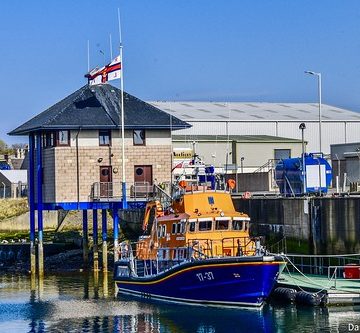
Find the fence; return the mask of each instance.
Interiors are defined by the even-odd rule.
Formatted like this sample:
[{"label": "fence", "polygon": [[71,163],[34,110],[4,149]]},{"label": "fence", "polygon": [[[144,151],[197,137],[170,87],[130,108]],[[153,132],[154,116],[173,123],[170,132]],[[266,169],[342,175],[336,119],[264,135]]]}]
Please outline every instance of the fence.
[{"label": "fence", "polygon": [[1,182],[0,185],[0,199],[13,198],[27,197],[28,187],[26,184],[18,183],[12,183],[9,185],[4,184],[6,183]]}]

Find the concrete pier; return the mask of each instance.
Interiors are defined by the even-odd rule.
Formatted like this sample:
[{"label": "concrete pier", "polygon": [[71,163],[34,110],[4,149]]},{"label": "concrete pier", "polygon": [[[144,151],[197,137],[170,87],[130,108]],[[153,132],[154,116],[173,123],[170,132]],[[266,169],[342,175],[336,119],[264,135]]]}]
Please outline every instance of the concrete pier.
[{"label": "concrete pier", "polygon": [[102,269],[105,274],[108,270],[108,258],[107,239],[107,213],[106,209],[102,209]]},{"label": "concrete pier", "polygon": [[88,267],[89,259],[89,255],[88,236],[88,221],[87,210],[84,210],[82,211],[83,215],[83,237],[82,241],[83,251],[83,261],[84,269],[87,269]]},{"label": "concrete pier", "polygon": [[114,261],[117,261],[119,258],[119,245],[118,241],[119,233],[119,224],[118,226],[119,220],[118,209],[116,206],[113,210],[113,228],[114,246]]}]

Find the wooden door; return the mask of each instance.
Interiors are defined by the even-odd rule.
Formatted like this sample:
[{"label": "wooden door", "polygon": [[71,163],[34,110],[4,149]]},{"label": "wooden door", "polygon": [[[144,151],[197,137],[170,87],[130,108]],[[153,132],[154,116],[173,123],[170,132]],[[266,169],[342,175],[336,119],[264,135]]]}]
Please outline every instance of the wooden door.
[{"label": "wooden door", "polygon": [[152,172],[152,166],[150,165],[135,165],[134,168],[134,180],[137,194],[143,196],[141,195],[146,195],[151,192],[152,192],[153,177]]},{"label": "wooden door", "polygon": [[100,197],[112,197],[113,193],[112,184],[112,167],[110,166],[100,166]]}]

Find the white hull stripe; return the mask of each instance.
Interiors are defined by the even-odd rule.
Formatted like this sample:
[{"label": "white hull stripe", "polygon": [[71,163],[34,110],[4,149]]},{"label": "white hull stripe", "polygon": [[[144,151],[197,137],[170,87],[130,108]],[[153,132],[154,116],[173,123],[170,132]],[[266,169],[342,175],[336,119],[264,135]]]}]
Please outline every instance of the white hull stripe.
[{"label": "white hull stripe", "polygon": [[227,306],[236,306],[236,307],[240,306],[245,307],[258,308],[262,307],[263,303],[264,302],[258,303],[236,302],[226,302],[206,300],[187,299],[181,298],[172,297],[140,292],[124,288],[119,287],[118,290],[123,293],[126,294],[134,295],[150,299],[154,298],[155,299],[165,300],[169,302],[178,303],[186,303],[200,305]]}]

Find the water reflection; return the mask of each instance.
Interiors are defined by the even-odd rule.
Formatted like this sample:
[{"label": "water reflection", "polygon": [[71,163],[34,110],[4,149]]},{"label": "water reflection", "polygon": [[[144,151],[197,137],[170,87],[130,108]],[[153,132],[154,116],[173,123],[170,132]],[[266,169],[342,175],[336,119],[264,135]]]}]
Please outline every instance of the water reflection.
[{"label": "water reflection", "polygon": [[32,287],[33,283],[29,277],[9,275],[0,277],[0,332],[65,332],[69,331],[80,332],[137,332],[141,333],[186,332],[290,332],[294,331],[305,332],[347,332],[349,323],[360,325],[360,315],[359,308],[315,308],[276,304],[267,305],[262,310],[206,307],[169,304],[152,301],[140,301],[136,298],[122,296],[114,298],[114,285],[110,276],[98,273],[48,276],[44,279],[42,284],[37,281],[35,291]]}]

